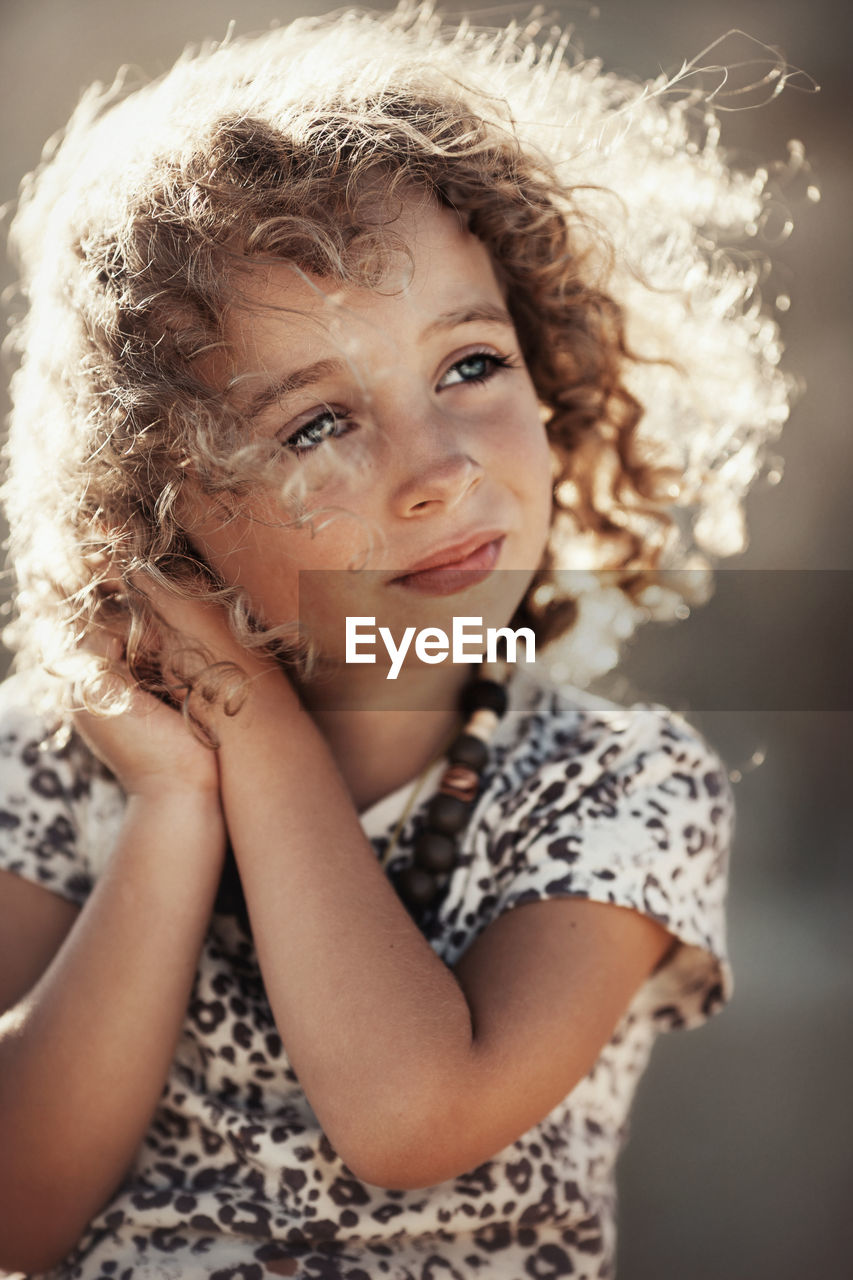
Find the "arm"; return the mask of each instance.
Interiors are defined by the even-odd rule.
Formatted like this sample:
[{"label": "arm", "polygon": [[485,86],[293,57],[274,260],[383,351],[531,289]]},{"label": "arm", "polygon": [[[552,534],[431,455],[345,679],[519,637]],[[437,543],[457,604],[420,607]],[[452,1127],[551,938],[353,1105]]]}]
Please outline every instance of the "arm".
[{"label": "arm", "polygon": [[296,1073],[332,1145],[357,1175],[381,1186],[407,1188],[425,1187],[475,1167],[541,1120],[585,1076],[639,985],[674,941],[663,927],[635,911],[580,900],[544,901],[509,911],[484,932],[453,972],[438,958],[406,912],[379,864],[326,742],[278,666],[238,649],[217,611],[153,594],[184,633],[202,641],[219,660],[239,662],[251,675],[246,703],[233,720],[214,712],[222,803],[247,899],[258,955],[276,1023]]},{"label": "arm", "polygon": [[[196,743],[180,748],[199,751],[199,773],[184,767],[185,786],[173,779],[169,790],[158,777],[151,789],[129,787],[126,819],[106,870],[81,911],[8,874],[0,878],[0,967],[7,975],[0,990],[6,1008],[0,1026],[0,1267],[38,1271],[55,1264],[72,1248],[84,1228],[120,1182],[144,1134],[161,1093],[184,1016],[202,940],[215,895],[224,847],[224,827],[217,790],[200,784],[215,758]],[[162,706],[157,711],[167,738],[158,735],[152,718],[134,728],[162,769],[167,739],[190,739],[178,715]],[[89,729],[115,759],[115,738],[129,727],[103,720]],[[14,970],[6,962],[15,949]]]},{"label": "arm", "polygon": [[324,740],[282,678],[256,683],[246,713],[222,728],[220,759],[223,803],[243,882],[270,1002],[289,1057],[331,1143],[354,1172],[369,1182],[400,1189],[428,1186],[477,1166],[542,1119],[587,1073],[635,991],[674,941],[663,927],[631,910],[572,899],[531,904],[509,912],[489,927],[451,973],[416,928],[382,872]]},{"label": "arm", "polygon": [[7,870],[0,870],[0,1015],[6,1012],[31,989],[48,966],[79,915],[79,907],[56,894]]}]

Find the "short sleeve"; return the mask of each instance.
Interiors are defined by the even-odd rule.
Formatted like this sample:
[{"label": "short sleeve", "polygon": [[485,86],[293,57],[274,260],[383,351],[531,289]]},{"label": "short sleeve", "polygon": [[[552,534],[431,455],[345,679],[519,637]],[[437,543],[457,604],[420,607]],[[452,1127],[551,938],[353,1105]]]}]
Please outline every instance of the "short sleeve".
[{"label": "short sleeve", "polygon": [[497,914],[526,902],[571,895],[636,910],[664,925],[679,943],[638,992],[634,1007],[647,1014],[660,1031],[701,1025],[731,997],[733,982],[727,951],[725,907],[734,807],[731,786],[721,760],[699,733],[678,715],[657,704],[637,704],[609,722],[597,721],[538,770],[515,813],[507,816],[514,833],[511,858],[499,876]]},{"label": "short sleeve", "polygon": [[14,677],[0,686],[0,867],[46,888],[77,905],[82,905],[92,888],[92,873],[80,839],[78,812],[80,802],[88,792],[90,780],[81,766],[80,753],[73,740],[63,748],[52,744],[46,723],[20,700]]}]

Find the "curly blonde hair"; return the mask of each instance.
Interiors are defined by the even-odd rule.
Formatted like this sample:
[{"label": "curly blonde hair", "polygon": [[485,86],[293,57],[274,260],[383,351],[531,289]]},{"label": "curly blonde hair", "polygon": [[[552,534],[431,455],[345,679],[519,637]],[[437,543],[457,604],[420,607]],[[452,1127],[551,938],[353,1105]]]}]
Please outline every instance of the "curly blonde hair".
[{"label": "curly blonde hair", "polygon": [[118,598],[109,583],[145,569],[178,591],[221,600],[242,643],[296,653],[289,630],[259,631],[242,593],[212,579],[193,555],[177,511],[188,470],[224,499],[267,477],[270,459],[245,441],[245,424],[200,374],[200,356],[223,346],[223,317],[242,262],[270,256],[326,276],[372,284],[391,241],[370,211],[378,180],[388,203],[412,187],[458,212],[491,253],[541,405],[557,471],[550,545],[516,615],[553,652],[571,653],[583,592],[614,591],[634,611],[608,624],[619,639],[646,617],[663,569],[707,567],[707,557],[742,550],[742,501],[787,413],[791,382],[778,369],[778,330],[755,300],[761,262],[722,253],[759,225],[769,198],[766,171],[738,172],[718,145],[715,119],[698,91],[679,91],[667,78],[642,86],[569,55],[567,44],[512,25],[500,33],[446,28],[428,6],[404,4],[388,16],[350,10],[189,52],[161,79],[130,92],[125,83],[91,88],[38,171],[25,180],[11,235],[29,308],[14,328],[18,352],[3,498],[10,522],[17,611],[4,636],[20,667],[42,677],[43,705],[115,707],[115,688],[99,679],[109,662],[80,648],[80,639],[122,615],[129,620],[131,669],[142,684],[157,684],[142,657],[152,621],[147,599],[130,587]]}]

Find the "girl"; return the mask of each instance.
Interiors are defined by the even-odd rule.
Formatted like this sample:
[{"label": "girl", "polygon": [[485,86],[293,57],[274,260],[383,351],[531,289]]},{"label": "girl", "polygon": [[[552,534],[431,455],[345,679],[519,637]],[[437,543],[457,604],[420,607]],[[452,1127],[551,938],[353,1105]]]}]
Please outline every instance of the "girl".
[{"label": "girl", "polygon": [[[719,757],[681,717],[654,703],[623,708],[566,684],[610,663],[595,643],[592,605],[612,605],[608,644],[652,613],[663,570],[705,565],[696,550],[736,551],[739,503],[785,410],[788,383],[776,370],[775,329],[748,300],[756,278],[716,252],[714,235],[761,221],[764,179],[727,169],[709,116],[695,124],[696,99],[610,77],[533,32],[444,33],[429,11],[403,9],[382,19],[350,11],[201,51],[146,88],[92,90],[23,196],[13,229],[25,286],[5,491],[16,580],[16,674],[3,688],[0,908],[0,1267],[60,1277],[410,1277],[611,1277],[614,1263],[614,1168],[635,1086],[659,1031],[702,1024],[732,993],[723,922],[732,797]],[[442,661],[437,636],[464,618],[532,633],[539,652],[522,672],[510,660],[484,680],[476,644],[467,661]],[[396,680],[379,645],[353,660],[343,641],[349,619],[396,639],[415,628]]]}]

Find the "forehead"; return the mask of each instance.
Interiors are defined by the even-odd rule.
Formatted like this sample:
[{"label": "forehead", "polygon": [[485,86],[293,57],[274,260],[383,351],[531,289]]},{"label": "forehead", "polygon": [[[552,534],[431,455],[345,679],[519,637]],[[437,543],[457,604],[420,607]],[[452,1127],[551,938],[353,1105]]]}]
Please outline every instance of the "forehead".
[{"label": "forehead", "polygon": [[250,354],[270,341],[278,343],[285,328],[293,341],[323,334],[342,338],[356,326],[378,327],[400,339],[420,331],[439,315],[480,302],[503,305],[505,299],[487,248],[467,230],[457,214],[432,202],[407,201],[394,221],[383,225],[388,234],[388,249],[383,253],[381,276],[373,287],[313,274],[285,261],[253,265],[241,271],[226,324],[226,336],[235,355]]}]

